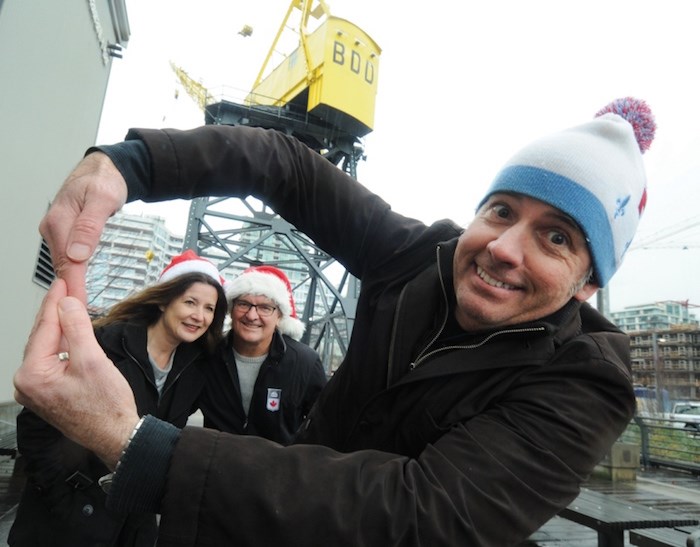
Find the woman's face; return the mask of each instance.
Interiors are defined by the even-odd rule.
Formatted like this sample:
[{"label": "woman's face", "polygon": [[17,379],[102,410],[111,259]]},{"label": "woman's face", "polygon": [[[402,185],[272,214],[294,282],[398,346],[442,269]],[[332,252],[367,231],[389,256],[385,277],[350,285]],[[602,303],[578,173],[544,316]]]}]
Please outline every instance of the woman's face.
[{"label": "woman's face", "polygon": [[178,342],[193,342],[205,334],[213,320],[218,298],[217,290],[211,285],[200,282],[195,282],[183,293],[171,301],[164,309],[160,320],[163,325],[167,335]]}]

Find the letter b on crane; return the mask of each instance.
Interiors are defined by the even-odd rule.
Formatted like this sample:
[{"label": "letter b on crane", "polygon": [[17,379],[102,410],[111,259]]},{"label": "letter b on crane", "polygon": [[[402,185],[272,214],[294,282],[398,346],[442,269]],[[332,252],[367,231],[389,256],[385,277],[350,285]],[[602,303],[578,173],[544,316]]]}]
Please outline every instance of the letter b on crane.
[{"label": "letter b on crane", "polygon": [[364,79],[364,81],[371,85],[374,80],[374,64],[368,59],[363,62],[360,53],[352,48],[350,51],[350,58],[348,63],[345,44],[334,40],[332,61],[341,66],[348,66],[351,71]]}]

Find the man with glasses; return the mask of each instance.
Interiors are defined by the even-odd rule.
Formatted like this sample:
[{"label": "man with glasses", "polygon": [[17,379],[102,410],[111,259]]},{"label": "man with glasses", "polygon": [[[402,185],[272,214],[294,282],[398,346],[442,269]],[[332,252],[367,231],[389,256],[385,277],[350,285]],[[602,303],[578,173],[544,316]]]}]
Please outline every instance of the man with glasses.
[{"label": "man with glasses", "polygon": [[287,445],[291,443],[297,431],[326,382],[326,375],[318,355],[312,348],[298,341],[304,333],[305,325],[298,319],[290,282],[284,272],[272,266],[264,265],[249,268],[234,280],[226,283],[225,290],[230,311],[231,329],[217,351],[217,359],[206,370],[207,382],[200,405],[204,416],[204,426],[230,433],[256,435]]}]

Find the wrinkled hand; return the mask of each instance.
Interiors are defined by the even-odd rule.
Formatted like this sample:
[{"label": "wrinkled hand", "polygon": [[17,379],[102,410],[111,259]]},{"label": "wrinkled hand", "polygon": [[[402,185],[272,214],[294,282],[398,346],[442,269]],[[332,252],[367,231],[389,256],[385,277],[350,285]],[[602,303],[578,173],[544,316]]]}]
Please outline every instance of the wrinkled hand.
[{"label": "wrinkled hand", "polygon": [[[44,299],[28,342],[23,361],[14,378],[16,400],[56,427],[67,437],[95,452],[113,470],[135,424],[139,419],[132,391],[126,380],[105,354],[97,342],[86,308],[78,299],[67,296],[66,283],[58,278],[54,283]],[[56,353],[68,349],[70,359],[65,361],[60,361]]]},{"label": "wrinkled hand", "polygon": [[39,230],[49,247],[54,268],[58,276],[66,281],[69,294],[86,303],[85,276],[89,259],[96,247],[107,219],[123,206],[127,197],[126,181],[107,155],[100,152],[94,152],[83,159],[68,177],[54,199],[47,213],[41,221]]}]

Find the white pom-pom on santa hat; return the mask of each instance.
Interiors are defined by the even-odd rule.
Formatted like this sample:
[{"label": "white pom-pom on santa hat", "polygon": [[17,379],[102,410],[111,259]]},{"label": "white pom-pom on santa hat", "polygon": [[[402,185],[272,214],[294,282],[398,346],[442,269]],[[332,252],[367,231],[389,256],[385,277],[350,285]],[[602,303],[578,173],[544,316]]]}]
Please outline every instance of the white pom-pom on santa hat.
[{"label": "white pom-pom on santa hat", "polygon": [[166,282],[188,273],[202,273],[209,276],[223,286],[224,281],[215,265],[210,261],[205,258],[198,256],[193,250],[189,249],[178,255],[173,257],[168,266],[161,272],[158,283]]},{"label": "white pom-pom on santa hat", "polygon": [[263,265],[248,268],[236,278],[226,284],[225,291],[229,307],[236,298],[245,295],[264,296],[274,301],[280,312],[281,318],[277,326],[278,331],[289,336],[295,340],[299,340],[304,333],[305,325],[297,316],[291,285],[286,275],[276,267]]}]

